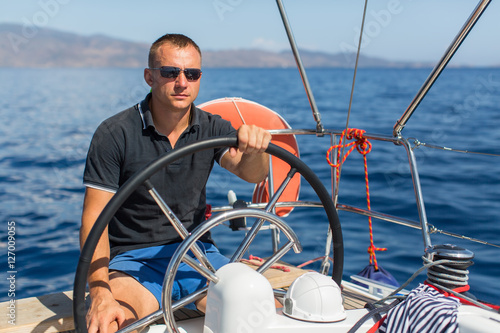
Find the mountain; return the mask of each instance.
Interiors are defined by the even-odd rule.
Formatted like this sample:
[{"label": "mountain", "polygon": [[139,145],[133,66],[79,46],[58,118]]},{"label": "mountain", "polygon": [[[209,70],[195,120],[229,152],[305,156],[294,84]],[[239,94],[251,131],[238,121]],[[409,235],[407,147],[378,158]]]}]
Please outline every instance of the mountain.
[{"label": "mountain", "polygon": [[[273,52],[254,49],[238,49],[240,50],[203,51],[203,63],[204,67],[232,67],[255,68],[274,68],[279,67],[283,68],[296,67],[296,63],[292,51]],[[334,54],[305,50],[300,50],[300,55],[304,66],[310,68],[325,68],[329,67],[336,68],[349,68],[354,67],[356,55],[352,53],[342,53]],[[391,61],[379,58],[365,56],[361,55],[359,61],[359,67],[399,68],[407,68],[432,67],[432,65],[424,63],[404,62]]]},{"label": "mountain", "polygon": [[101,35],[85,36],[49,29],[32,27],[31,30],[20,25],[6,24],[0,24],[0,67],[142,67],[146,61],[149,45],[120,40]]},{"label": "mountain", "polygon": [[[134,68],[146,66],[149,48],[149,44],[126,41],[101,35],[84,36],[52,29],[12,24],[0,24],[0,67],[19,67],[42,68],[65,67],[125,67]],[[248,68],[295,67],[295,61],[291,51],[273,52],[254,49],[241,49],[237,50],[203,51],[203,67],[241,67]],[[355,55],[345,53],[333,54],[303,50],[300,54],[305,67],[354,67]],[[384,59],[368,57],[361,55],[359,63],[360,67],[419,67],[430,66],[427,64],[389,61]]]}]

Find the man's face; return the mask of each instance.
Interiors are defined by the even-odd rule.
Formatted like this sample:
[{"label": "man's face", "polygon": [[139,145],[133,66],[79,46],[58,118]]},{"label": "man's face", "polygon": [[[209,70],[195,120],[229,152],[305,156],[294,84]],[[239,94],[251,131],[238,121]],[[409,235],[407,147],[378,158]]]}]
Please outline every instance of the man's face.
[{"label": "man's face", "polygon": [[145,69],[145,81],[152,87],[153,101],[154,107],[165,108],[171,111],[183,111],[187,110],[198,95],[201,78],[195,81],[187,79],[183,71],[185,68],[201,68],[201,57],[197,50],[191,45],[184,48],[179,48],[168,43],[159,47],[156,54],[154,68],[159,68],[163,66],[171,66],[180,68],[182,72],[175,78],[166,78],[162,77],[159,70]]}]

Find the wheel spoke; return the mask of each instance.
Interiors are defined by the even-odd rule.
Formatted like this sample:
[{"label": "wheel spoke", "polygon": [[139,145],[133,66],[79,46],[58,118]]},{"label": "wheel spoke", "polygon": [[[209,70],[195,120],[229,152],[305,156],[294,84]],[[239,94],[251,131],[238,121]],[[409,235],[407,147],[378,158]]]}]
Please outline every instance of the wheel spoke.
[{"label": "wheel spoke", "polygon": [[[276,193],[274,193],[274,185],[274,180],[272,176],[268,178],[268,193],[273,193],[273,197],[269,200],[269,204],[273,202],[272,206],[266,206],[266,211],[269,211],[275,213],[275,207],[279,198],[282,194],[288,184],[295,174],[297,170],[295,168],[291,168],[289,172]],[[273,251],[275,254],[278,250],[279,244],[279,230],[276,229],[272,229],[272,245]],[[270,174],[273,174],[272,169],[272,157],[269,161],[270,167]]]},{"label": "wheel spoke", "polygon": [[[204,297],[208,290],[208,285],[176,301],[171,304],[171,313],[172,313],[181,308]],[[166,326],[171,328],[176,329],[175,321],[171,321],[176,319],[172,316],[174,315],[170,316],[170,312],[168,312],[168,308],[165,306],[169,303],[163,298],[163,309],[159,310],[163,316]],[[166,296],[165,289],[166,285],[164,282],[162,294],[162,298]]]},{"label": "wheel spoke", "polygon": [[291,249],[294,244],[290,239],[283,247],[276,252],[261,265],[256,271],[262,274],[268,269],[276,262],[280,259]]},{"label": "wheel spoke", "polygon": [[196,291],[191,294],[184,297],[183,298],[172,303],[172,311],[175,311],[183,307],[188,304],[196,301],[204,297],[206,294],[208,290],[208,286],[206,286]]},{"label": "wheel spoke", "polygon": [[216,283],[220,280],[219,279],[216,275],[209,270],[204,267],[203,265],[196,261],[188,255],[186,255],[188,254],[184,255],[182,261],[184,262],[203,276],[208,280],[212,282]]},{"label": "wheel spoke", "polygon": [[230,262],[239,262],[255,238],[258,232],[262,226],[264,222],[263,218],[258,220],[258,221],[254,223],[254,224],[248,233],[240,244],[238,248],[235,252],[230,260]]},{"label": "wheel spoke", "polygon": [[[240,245],[231,258],[230,262],[239,262],[255,238],[260,229],[264,223],[264,219],[259,219],[252,227]],[[291,168],[287,176],[280,185],[277,191],[273,195],[270,199],[265,209],[266,212],[271,212],[274,208],[278,200],[282,194],[284,190],[297,171],[295,168]]]},{"label": "wheel spoke", "polygon": [[273,195],[270,199],[265,209],[265,211],[270,212],[274,209],[276,204],[287,186],[297,171],[297,169],[293,168],[291,168],[287,175],[287,176],[280,185],[276,192]]},{"label": "wheel spoke", "polygon": [[163,312],[160,308],[159,310],[158,310],[143,318],[129,325],[124,328],[117,331],[116,333],[126,333],[134,331],[139,331],[144,327],[148,325],[153,323],[162,318]]},{"label": "wheel spoke", "polygon": [[158,192],[154,187],[148,179],[144,184],[146,185],[150,194],[153,198],[164,214],[170,222],[176,231],[182,239],[185,239],[189,234],[187,230],[182,223],[176,216],[170,208],[166,203]]},{"label": "wheel spoke", "polygon": [[[149,192],[157,204],[171,223],[174,228],[182,239],[185,239],[189,234],[189,233],[182,223],[177,217],[166,203],[161,196],[154,187],[148,179],[144,184],[145,184]],[[213,272],[216,271],[202,251],[197,244],[194,244],[192,249],[191,249],[196,258],[208,269]]]}]

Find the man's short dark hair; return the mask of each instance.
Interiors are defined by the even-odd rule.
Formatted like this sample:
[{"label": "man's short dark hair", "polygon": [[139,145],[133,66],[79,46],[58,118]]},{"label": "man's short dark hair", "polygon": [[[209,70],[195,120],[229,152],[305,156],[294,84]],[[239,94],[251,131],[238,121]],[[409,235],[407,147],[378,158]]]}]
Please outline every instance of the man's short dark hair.
[{"label": "man's short dark hair", "polygon": [[201,58],[201,51],[197,44],[190,38],[184,35],[180,34],[166,34],[156,40],[151,46],[149,53],[148,63],[149,67],[154,67],[155,65],[154,63],[157,50],[161,46],[168,43],[180,48],[184,48],[190,45],[194,47],[197,50]]}]

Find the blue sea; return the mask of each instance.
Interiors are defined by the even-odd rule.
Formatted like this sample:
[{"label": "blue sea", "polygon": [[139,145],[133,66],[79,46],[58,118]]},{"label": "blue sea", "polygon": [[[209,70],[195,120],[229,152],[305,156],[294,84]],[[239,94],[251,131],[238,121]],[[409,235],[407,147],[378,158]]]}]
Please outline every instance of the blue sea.
[{"label": "blue sea", "polygon": [[[2,254],[0,301],[12,299],[6,277],[15,274],[15,299],[72,289],[74,274],[79,254],[79,227],[83,195],[82,176],[87,149],[94,130],[102,120],[142,100],[149,90],[143,79],[142,69],[0,69],[0,250]],[[415,148],[429,223],[440,229],[500,245],[500,176],[499,157],[440,150],[422,147]],[[420,143],[491,154],[500,154],[500,69],[451,69],[445,71],[418,108],[403,131],[404,136],[418,139]],[[297,69],[205,69],[197,103],[223,97],[242,97],[263,104],[283,116],[294,129],[314,129],[315,123]],[[359,69],[348,127],[363,129],[370,133],[391,135],[393,126],[410,103],[431,69]],[[372,210],[418,221],[418,214],[405,149],[390,143],[372,141],[373,149],[367,156]],[[422,265],[423,241],[421,231],[374,219],[373,224],[375,246],[388,248],[386,252],[377,252],[378,263],[403,283]],[[346,125],[353,71],[348,69],[312,69],[307,72],[326,129],[343,129]],[[480,299],[500,304],[500,249],[438,234],[432,234],[432,244],[452,243],[469,249],[475,253],[475,264],[470,267],[470,283],[473,293]],[[320,209],[297,209],[286,219],[304,244],[304,252],[298,255],[290,254],[284,258],[296,265],[322,255],[327,224]],[[340,212],[345,245],[344,279],[360,271],[368,264],[369,231],[367,218]],[[366,208],[362,156],[353,151],[342,169],[339,203]],[[301,157],[320,177],[329,191],[331,171],[325,157],[330,144],[330,137],[298,136]],[[250,200],[253,187],[237,179],[216,166],[207,188],[209,203],[215,206],[227,204],[227,191],[233,189],[240,199]],[[231,253],[243,234],[217,228],[214,236],[223,253]],[[270,247],[268,234],[264,231],[250,251],[256,255]],[[315,194],[303,183],[301,197],[305,200],[315,200]],[[411,284],[410,288],[426,279],[423,273]]]}]

